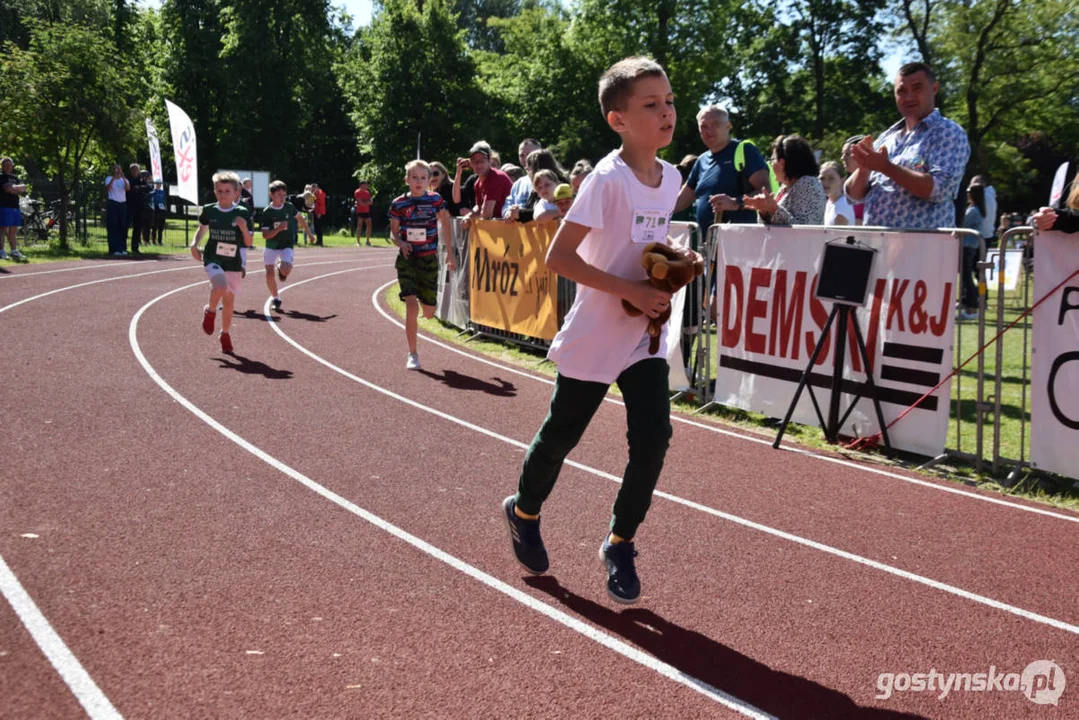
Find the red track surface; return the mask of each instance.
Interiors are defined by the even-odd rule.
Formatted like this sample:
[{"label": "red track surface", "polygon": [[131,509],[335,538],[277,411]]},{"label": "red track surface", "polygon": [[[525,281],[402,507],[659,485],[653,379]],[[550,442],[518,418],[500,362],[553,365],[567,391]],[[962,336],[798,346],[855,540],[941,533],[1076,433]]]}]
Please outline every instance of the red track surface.
[{"label": "red track surface", "polygon": [[[1079,516],[1062,511],[1028,512],[1020,502],[1004,505],[881,474],[679,421],[652,510],[637,539],[644,599],[630,610],[609,603],[597,553],[626,456],[622,406],[606,402],[564,471],[543,518],[553,568],[547,577],[527,580],[512,557],[498,504],[514,490],[523,452],[547,410],[548,382],[421,341],[422,373],[406,373],[404,333],[371,304],[376,290],[394,278],[389,250],[301,250],[276,329],[264,320],[262,272],[248,276],[233,327],[236,355],[228,358],[198,329],[206,291],[203,274],[190,260],[19,266],[0,276],[0,360],[4,417],[0,487],[0,557],[10,570],[0,611],[0,718],[111,717],[93,702],[129,718],[617,717],[692,718],[737,716],[731,705],[781,717],[1079,717]],[[879,673],[1019,671],[1041,659],[1056,661],[1070,683],[1057,706],[1034,704],[1018,692],[903,692],[877,699]],[[30,634],[38,611],[55,632],[54,644]],[[11,591],[13,576],[29,596],[24,602]]]}]

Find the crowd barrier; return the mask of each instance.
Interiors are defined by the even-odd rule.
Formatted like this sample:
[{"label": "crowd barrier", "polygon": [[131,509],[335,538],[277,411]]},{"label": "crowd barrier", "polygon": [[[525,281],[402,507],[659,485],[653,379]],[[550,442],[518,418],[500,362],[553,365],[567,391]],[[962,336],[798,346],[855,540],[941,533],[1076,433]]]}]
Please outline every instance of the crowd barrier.
[{"label": "crowd barrier", "polygon": [[[1023,322],[1009,332],[1022,334],[1023,358],[1020,379],[1002,374],[1003,344],[974,354],[1006,326],[1006,313],[1029,307],[1031,291],[1040,299],[1049,289],[1029,263],[1023,261],[1030,249],[1009,247],[1016,238],[1033,234],[1032,228],[1015,228],[1002,235],[999,249],[988,254],[980,236],[979,307],[972,344],[955,320],[955,301],[959,296],[963,234],[978,235],[969,230],[909,231],[881,228],[712,226],[701,249],[707,259],[705,274],[683,292],[677,302],[695,306],[696,312],[686,311],[684,333],[671,332],[672,392],[694,396],[702,411],[714,405],[742,408],[781,418],[820,327],[822,305],[812,297],[822,243],[850,234],[882,251],[871,285],[871,299],[855,313],[864,331],[887,424],[931,388],[943,383],[890,431],[895,447],[931,457],[926,467],[947,458],[963,459],[981,472],[989,462],[994,475],[1007,465],[1014,475],[1024,467],[1075,476],[1079,461],[1047,455],[1044,448],[1054,444],[1078,448],[1073,431],[1079,426],[1078,388],[1079,347],[1058,349],[1040,371],[1035,353],[1034,382],[1042,389],[1042,421],[1057,417],[1061,432],[1073,432],[1070,442],[1060,442],[1060,434],[1047,433],[1045,443],[1029,442],[1028,407],[1037,415],[1039,403],[1032,396],[1030,332],[1037,322]],[[477,248],[470,246],[470,233],[456,220],[449,241],[458,265],[455,272],[442,267],[437,317],[475,337],[491,337],[540,349],[548,348],[551,334],[522,332],[506,315],[478,323],[468,294],[477,266]],[[1021,385],[1019,458],[1002,451],[1001,428],[1005,385]],[[575,295],[575,285],[562,277],[546,285],[544,298],[555,328],[560,327]],[[1058,299],[1042,309],[1079,322],[1079,281],[1056,292]],[[852,411],[848,435],[869,436],[879,430],[867,396]],[[865,391],[865,370],[853,353],[847,353],[841,391],[846,395]],[[499,246],[508,259],[533,263],[531,278],[547,272],[535,264],[547,247],[540,242],[534,248]],[[1066,255],[1074,240],[1053,254],[1056,270],[1079,269],[1079,260]],[[831,372],[813,372],[810,385],[830,392]],[[716,287],[717,323],[713,334],[708,314],[712,287]],[[691,342],[688,368],[674,350],[678,342]],[[698,246],[695,226],[687,222],[682,242]],[[987,326],[988,292],[995,292],[995,323]],[[795,421],[817,424],[808,406],[795,415]],[[733,317],[740,314],[743,327],[736,343]],[[1053,337],[1079,339],[1079,331],[1050,333]],[[748,310],[728,304],[739,291]],[[974,360],[949,380],[950,375],[973,354]],[[1056,395],[1047,383],[1049,372],[1055,372]],[[801,327],[791,312],[797,299]],[[784,249],[777,258],[767,254],[777,246]],[[1056,324],[1056,318],[1041,320],[1047,329]],[[955,432],[945,443],[949,423]],[[995,367],[987,371],[987,361],[995,358]],[[776,294],[781,275],[786,285]],[[672,235],[683,229],[672,223]]]}]

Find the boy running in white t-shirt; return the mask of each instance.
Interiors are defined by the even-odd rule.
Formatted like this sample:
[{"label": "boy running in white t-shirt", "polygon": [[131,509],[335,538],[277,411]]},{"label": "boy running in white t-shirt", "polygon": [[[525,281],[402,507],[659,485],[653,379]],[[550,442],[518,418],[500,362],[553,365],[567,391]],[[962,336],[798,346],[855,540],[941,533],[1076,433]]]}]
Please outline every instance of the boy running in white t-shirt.
[{"label": "boy running in white t-shirt", "polygon": [[259,217],[259,225],[266,244],[263,259],[265,270],[265,281],[272,298],[273,310],[281,311],[282,303],[278,291],[277,280],[284,283],[291,272],[294,262],[294,250],[297,234],[297,224],[302,225],[306,233],[312,234],[303,216],[292,204],[286,201],[287,185],[281,181],[273,181],[269,187],[271,204],[262,210]]},{"label": "boy running in white t-shirt", "polygon": [[[202,327],[205,334],[212,335],[214,331],[216,310],[220,302],[223,307],[223,313],[220,340],[222,352],[233,353],[230,331],[235,299],[241,289],[243,268],[240,248],[252,246],[248,209],[236,203],[240,194],[240,177],[234,172],[224,172],[213,175],[214,193],[218,203],[203,206],[199,219],[199,226],[190,249],[194,258],[203,263],[211,285],[209,302],[204,309]],[[203,250],[199,250],[199,243],[208,233],[209,237]]]},{"label": "boy running in white t-shirt", "polygon": [[[658,354],[648,353],[647,319],[657,317],[670,303],[671,294],[651,287],[641,264],[642,247],[649,242],[664,241],[681,182],[677,168],[655,156],[657,151],[671,143],[676,117],[673,95],[663,67],[650,59],[637,57],[616,62],[599,80],[600,107],[610,127],[622,137],[622,147],[605,157],[588,177],[548,249],[547,268],[579,284],[575,301],[552,345],[548,356],[559,368],[548,414],[526,454],[517,492],[502,503],[516,558],[530,573],[541,574],[548,569],[548,557],[539,532],[540,509],[553,487],[566,456],[575,447],[613,382],[617,382],[625,399],[628,427],[629,460],[615,501],[610,529],[599,550],[606,567],[608,595],[618,603],[631,604],[640,598],[633,539],[649,507],[671,437],[666,329],[665,325]],[[622,298],[644,311],[645,316],[631,317],[622,309]]]}]

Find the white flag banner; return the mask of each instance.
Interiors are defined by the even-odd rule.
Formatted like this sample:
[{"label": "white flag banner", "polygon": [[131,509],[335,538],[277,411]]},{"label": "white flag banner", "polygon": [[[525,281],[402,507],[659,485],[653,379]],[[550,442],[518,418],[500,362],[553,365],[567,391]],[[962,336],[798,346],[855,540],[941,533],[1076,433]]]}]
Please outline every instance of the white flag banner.
[{"label": "white flag banner", "polygon": [[[1019,278],[1022,272],[1022,266],[1023,254],[1022,250],[1004,250],[1004,267],[1003,274],[1005,291],[1017,290]],[[986,272],[986,282],[990,290],[996,291],[999,285],[1000,261],[1000,251],[995,249],[988,251],[986,261],[992,265]]]},{"label": "white flag banner", "polygon": [[[683,362],[681,345],[682,339],[681,329],[685,304],[689,295],[689,285],[676,292],[671,299],[671,315],[668,326],[668,344],[669,386],[672,391],[686,391],[691,389],[690,379]],[[679,248],[688,248],[691,244],[690,234],[697,223],[679,222],[671,222],[668,227],[673,246]]]},{"label": "white flag banner", "polygon": [[1065,190],[1066,180],[1069,164],[1068,162],[1063,162],[1058,168],[1055,174],[1051,189],[1049,205],[1052,207],[1058,207]]},{"label": "white flag banner", "polygon": [[154,183],[163,183],[163,177],[158,136],[155,126],[151,120],[147,117],[146,124],[150,157],[152,178]]},{"label": "white flag banner", "polygon": [[[865,306],[857,308],[852,317],[861,327],[885,423],[892,421],[949,373],[953,366],[954,304],[958,270],[959,240],[947,233],[897,232],[839,227],[829,229],[726,225],[720,229],[717,256],[718,303],[716,402],[783,418],[832,309],[815,295],[824,243],[854,236],[859,243],[878,249]],[[940,455],[946,443],[951,381],[946,382],[889,431],[892,447],[930,456]],[[848,333],[842,383],[844,412],[856,392],[863,394],[839,434],[864,437],[879,431],[864,367],[852,333]],[[835,357],[835,332],[832,328],[808,382],[827,412]],[[819,424],[808,393],[803,393],[792,417],[797,423]]]},{"label": "white flag banner", "polygon": [[[1031,465],[1039,469],[1079,478],[1079,390],[1079,313],[1079,276],[1075,276],[1033,312],[1033,340],[1031,434]],[[1079,269],[1079,245],[1074,236],[1058,232],[1042,232],[1036,237],[1035,268],[1035,297],[1039,299]]]},{"label": "white flag banner", "polygon": [[175,154],[177,177],[177,184],[172,194],[197,205],[198,198],[196,136],[193,124],[187,114],[180,108],[166,99],[165,102],[168,110],[172,140]]}]

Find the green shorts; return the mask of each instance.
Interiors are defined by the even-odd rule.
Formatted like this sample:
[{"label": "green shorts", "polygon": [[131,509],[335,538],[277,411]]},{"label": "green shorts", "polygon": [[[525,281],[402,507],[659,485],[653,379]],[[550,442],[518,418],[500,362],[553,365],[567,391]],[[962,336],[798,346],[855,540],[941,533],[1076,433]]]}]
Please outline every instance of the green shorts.
[{"label": "green shorts", "polygon": [[427,256],[406,258],[399,254],[395,264],[399,285],[399,297],[403,300],[409,296],[416,296],[422,305],[433,306],[437,305],[438,253]]}]

